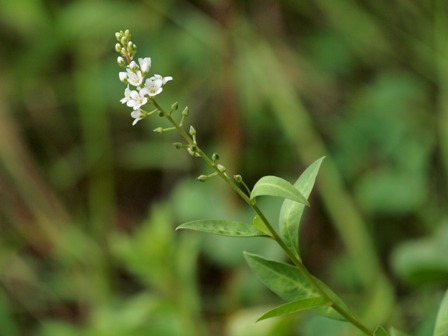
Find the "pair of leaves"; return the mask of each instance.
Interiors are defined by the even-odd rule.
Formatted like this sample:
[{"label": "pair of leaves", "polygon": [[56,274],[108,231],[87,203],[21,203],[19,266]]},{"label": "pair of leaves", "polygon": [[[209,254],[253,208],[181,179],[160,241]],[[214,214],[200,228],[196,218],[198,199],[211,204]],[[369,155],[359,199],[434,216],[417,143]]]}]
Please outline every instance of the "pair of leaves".
[{"label": "pair of leaves", "polygon": [[[273,309],[269,311],[260,317],[259,320],[267,318],[305,310],[311,309],[316,313],[331,318],[339,320],[345,320],[341,315],[332,308],[329,301],[321,296],[298,268],[287,264],[267,259],[258,255],[252,254],[246,252],[245,255],[246,260],[251,269],[268,288],[285,300],[290,302]],[[317,279],[314,279],[319,285],[334,302],[348,310],[342,301],[323,283]]]},{"label": "pair of leaves", "polygon": [[314,186],[318,172],[324,157],[322,157],[310,165],[301,175],[293,185],[286,181],[276,176],[266,176],[260,179],[255,185],[251,193],[251,199],[263,195],[280,197],[285,198],[280,211],[279,220],[279,224],[280,234],[291,251],[300,256],[299,247],[299,230],[301,220],[305,206],[309,206],[308,198]]},{"label": "pair of leaves", "polygon": [[[323,158],[321,158],[310,165],[293,185],[287,181],[275,176],[265,176],[258,181],[253,188],[250,197],[253,199],[259,196],[265,195],[285,198],[280,213],[280,233],[287,246],[298,255],[299,254],[298,239],[298,233],[300,222],[303,212],[305,206],[309,204],[307,200],[314,185],[317,174]],[[267,237],[271,235],[259,218],[255,217],[252,226],[243,222],[224,220],[198,220],[182,224],[176,229],[189,229],[213,234],[236,237]]]},{"label": "pair of leaves", "polygon": [[[282,205],[279,218],[280,234],[284,239],[288,247],[298,255],[300,255],[299,248],[299,232],[300,224],[304,209],[304,204],[294,202],[286,198]],[[307,200],[312,190],[318,173],[318,172],[324,157],[322,157],[310,165],[301,175],[294,184],[294,186]]]}]

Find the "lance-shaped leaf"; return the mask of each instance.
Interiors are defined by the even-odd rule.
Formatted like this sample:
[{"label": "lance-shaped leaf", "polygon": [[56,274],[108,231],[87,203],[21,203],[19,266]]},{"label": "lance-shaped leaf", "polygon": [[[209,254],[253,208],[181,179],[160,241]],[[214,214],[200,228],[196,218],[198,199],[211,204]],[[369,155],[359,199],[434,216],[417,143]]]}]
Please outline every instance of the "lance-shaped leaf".
[{"label": "lance-shaped leaf", "polygon": [[193,221],[182,224],[175,229],[186,229],[204,232],[219,235],[235,237],[267,237],[267,235],[261,231],[257,229],[252,225],[243,222],[226,220],[196,220],[198,221]]},{"label": "lance-shaped leaf", "polygon": [[[291,301],[301,299],[312,298],[321,296],[317,291],[310,283],[299,269],[293,266],[283,263],[263,258],[261,256],[245,252],[245,257],[247,262],[252,270],[267,287],[283,299],[287,301]],[[319,314],[331,318],[341,320],[345,320],[341,315],[329,306],[327,307],[319,307],[312,310]],[[346,309],[345,305],[342,302],[330,289],[317,279],[315,279],[324,292],[335,302]]]},{"label": "lance-shaped leaf", "polygon": [[258,196],[273,196],[285,198],[302,204],[309,205],[307,200],[292,184],[285,180],[279,177],[273,176],[265,176],[259,179],[252,189],[250,198],[253,199]]},{"label": "lance-shaped leaf", "polygon": [[[299,230],[301,218],[304,210],[304,205],[287,199],[286,198],[282,205],[280,212],[279,224],[280,226],[280,233],[283,238],[290,249],[300,255],[299,248]],[[307,200],[312,190],[319,170],[319,169],[324,157],[322,157],[309,166],[301,175],[295,183],[294,186]]]},{"label": "lance-shaped leaf", "polygon": [[325,299],[321,297],[310,297],[312,298],[299,299],[279,306],[267,312],[260,317],[257,321],[260,321],[269,318],[298,312],[314,308],[328,304],[329,302]]},{"label": "lance-shaped leaf", "polygon": [[438,311],[434,332],[433,336],[448,336],[448,292],[447,290]]},{"label": "lance-shaped leaf", "polygon": [[389,336],[389,334],[382,326],[378,326],[375,330],[374,332],[374,336]]}]

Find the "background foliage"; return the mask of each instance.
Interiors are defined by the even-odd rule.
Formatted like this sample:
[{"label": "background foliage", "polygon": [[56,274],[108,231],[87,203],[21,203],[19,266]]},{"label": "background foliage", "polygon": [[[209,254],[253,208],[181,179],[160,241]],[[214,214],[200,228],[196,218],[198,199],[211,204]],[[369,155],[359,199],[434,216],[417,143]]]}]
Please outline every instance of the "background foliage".
[{"label": "background foliage", "polygon": [[[305,314],[253,323],[259,315],[280,302],[249,272],[242,255],[242,250],[280,258],[280,252],[265,242],[233,239],[173,231],[175,226],[189,220],[203,218],[250,219],[252,214],[216,179],[203,184],[194,180],[204,167],[171,147],[172,136],[152,134],[159,120],[152,118],[132,127],[128,109],[119,103],[124,88],[118,80],[114,32],[129,28],[139,49],[138,56],[152,56],[154,72],[174,76],[159,101],[166,106],[177,100],[181,106],[189,105],[200,143],[211,151],[219,151],[229,171],[242,174],[251,186],[261,175],[276,174],[294,181],[303,168],[321,156],[326,155],[302,228],[302,250],[306,265],[332,286],[370,326],[382,322],[421,336],[431,333],[439,302],[448,284],[448,222],[446,205],[448,169],[448,5],[443,1],[291,1],[189,0],[143,1],[0,0],[0,335],[123,335],[353,335],[352,327]],[[278,210],[279,203],[262,205],[267,212]]]}]

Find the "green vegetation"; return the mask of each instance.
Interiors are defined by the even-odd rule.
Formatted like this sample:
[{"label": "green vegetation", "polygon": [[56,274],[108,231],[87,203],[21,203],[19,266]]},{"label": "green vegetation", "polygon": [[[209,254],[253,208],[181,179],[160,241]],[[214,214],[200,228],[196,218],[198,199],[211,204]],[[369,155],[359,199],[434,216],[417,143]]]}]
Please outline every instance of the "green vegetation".
[{"label": "green vegetation", "polygon": [[[435,335],[447,335],[446,312],[437,313],[440,305],[447,308],[448,266],[448,215],[446,207],[448,192],[448,4],[442,1],[385,2],[345,0],[337,1],[112,1],[0,0],[0,279],[0,335],[70,336],[197,335],[263,336],[268,335],[353,335],[353,326],[304,312],[253,322],[276,306],[282,313],[322,303],[319,299],[285,305],[251,273],[242,251],[255,267],[283,258],[280,249],[264,238],[227,238],[174,230],[179,224],[205,218],[251,222],[254,214],[216,178],[200,184],[194,177],[209,173],[201,164],[170,144],[178,140],[175,134],[153,134],[153,128],[160,126],[151,118],[132,127],[129,109],[119,103],[124,88],[117,75],[114,32],[129,27],[142,57],[148,54],[157,64],[157,70],[174,78],[158,101],[164,107],[175,101],[190,107],[190,122],[201,131],[197,139],[208,152],[219,152],[230,174],[240,173],[251,189],[262,175],[276,175],[292,181],[316,159],[326,155],[302,219],[300,241],[291,236],[290,246],[300,245],[302,262],[337,293],[361,321],[373,328],[378,325],[393,326],[409,335],[422,336]],[[275,224],[282,200],[257,198],[257,204]],[[386,333],[378,328],[375,335]]]}]

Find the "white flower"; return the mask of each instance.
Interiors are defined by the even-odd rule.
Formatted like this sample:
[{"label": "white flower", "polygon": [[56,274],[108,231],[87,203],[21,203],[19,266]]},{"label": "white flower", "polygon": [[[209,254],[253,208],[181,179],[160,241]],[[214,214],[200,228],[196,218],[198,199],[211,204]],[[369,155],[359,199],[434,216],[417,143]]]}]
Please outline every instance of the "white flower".
[{"label": "white flower", "polygon": [[146,80],[144,89],[149,96],[155,96],[162,92],[162,90],[163,80],[155,77],[156,76],[153,76]]},{"label": "white flower", "polygon": [[146,80],[144,90],[146,89],[146,92],[150,97],[155,96],[161,93],[163,89],[162,90],[162,86],[166,84],[168,81],[172,80],[172,76],[164,77],[157,75],[157,74],[153,76]]},{"label": "white flower", "polygon": [[125,90],[125,97],[120,100],[120,101],[122,104],[127,103],[131,98],[132,100],[131,95],[131,91],[128,86]]},{"label": "white flower", "polygon": [[125,102],[127,106],[131,107],[135,110],[137,110],[148,102],[148,98],[144,96],[146,92],[143,88],[139,92],[135,90],[130,90],[129,87],[125,89],[125,96],[124,98],[120,100],[124,105]]},{"label": "white flower", "polygon": [[141,71],[136,69],[135,71],[128,69],[126,69],[127,73],[127,79],[128,83],[134,86],[139,87],[143,82],[144,77],[143,76]]},{"label": "white flower", "polygon": [[147,113],[139,109],[140,110],[135,110],[132,112],[131,113],[131,117],[134,118],[132,125],[133,126],[139,121],[143,119],[147,116]]},{"label": "white flower", "polygon": [[147,57],[143,58],[139,58],[138,60],[140,67],[141,71],[145,74],[149,72],[151,65],[151,59],[150,57]]},{"label": "white flower", "polygon": [[121,82],[126,83],[127,83],[128,77],[128,76],[127,72],[119,72],[119,78]]}]

